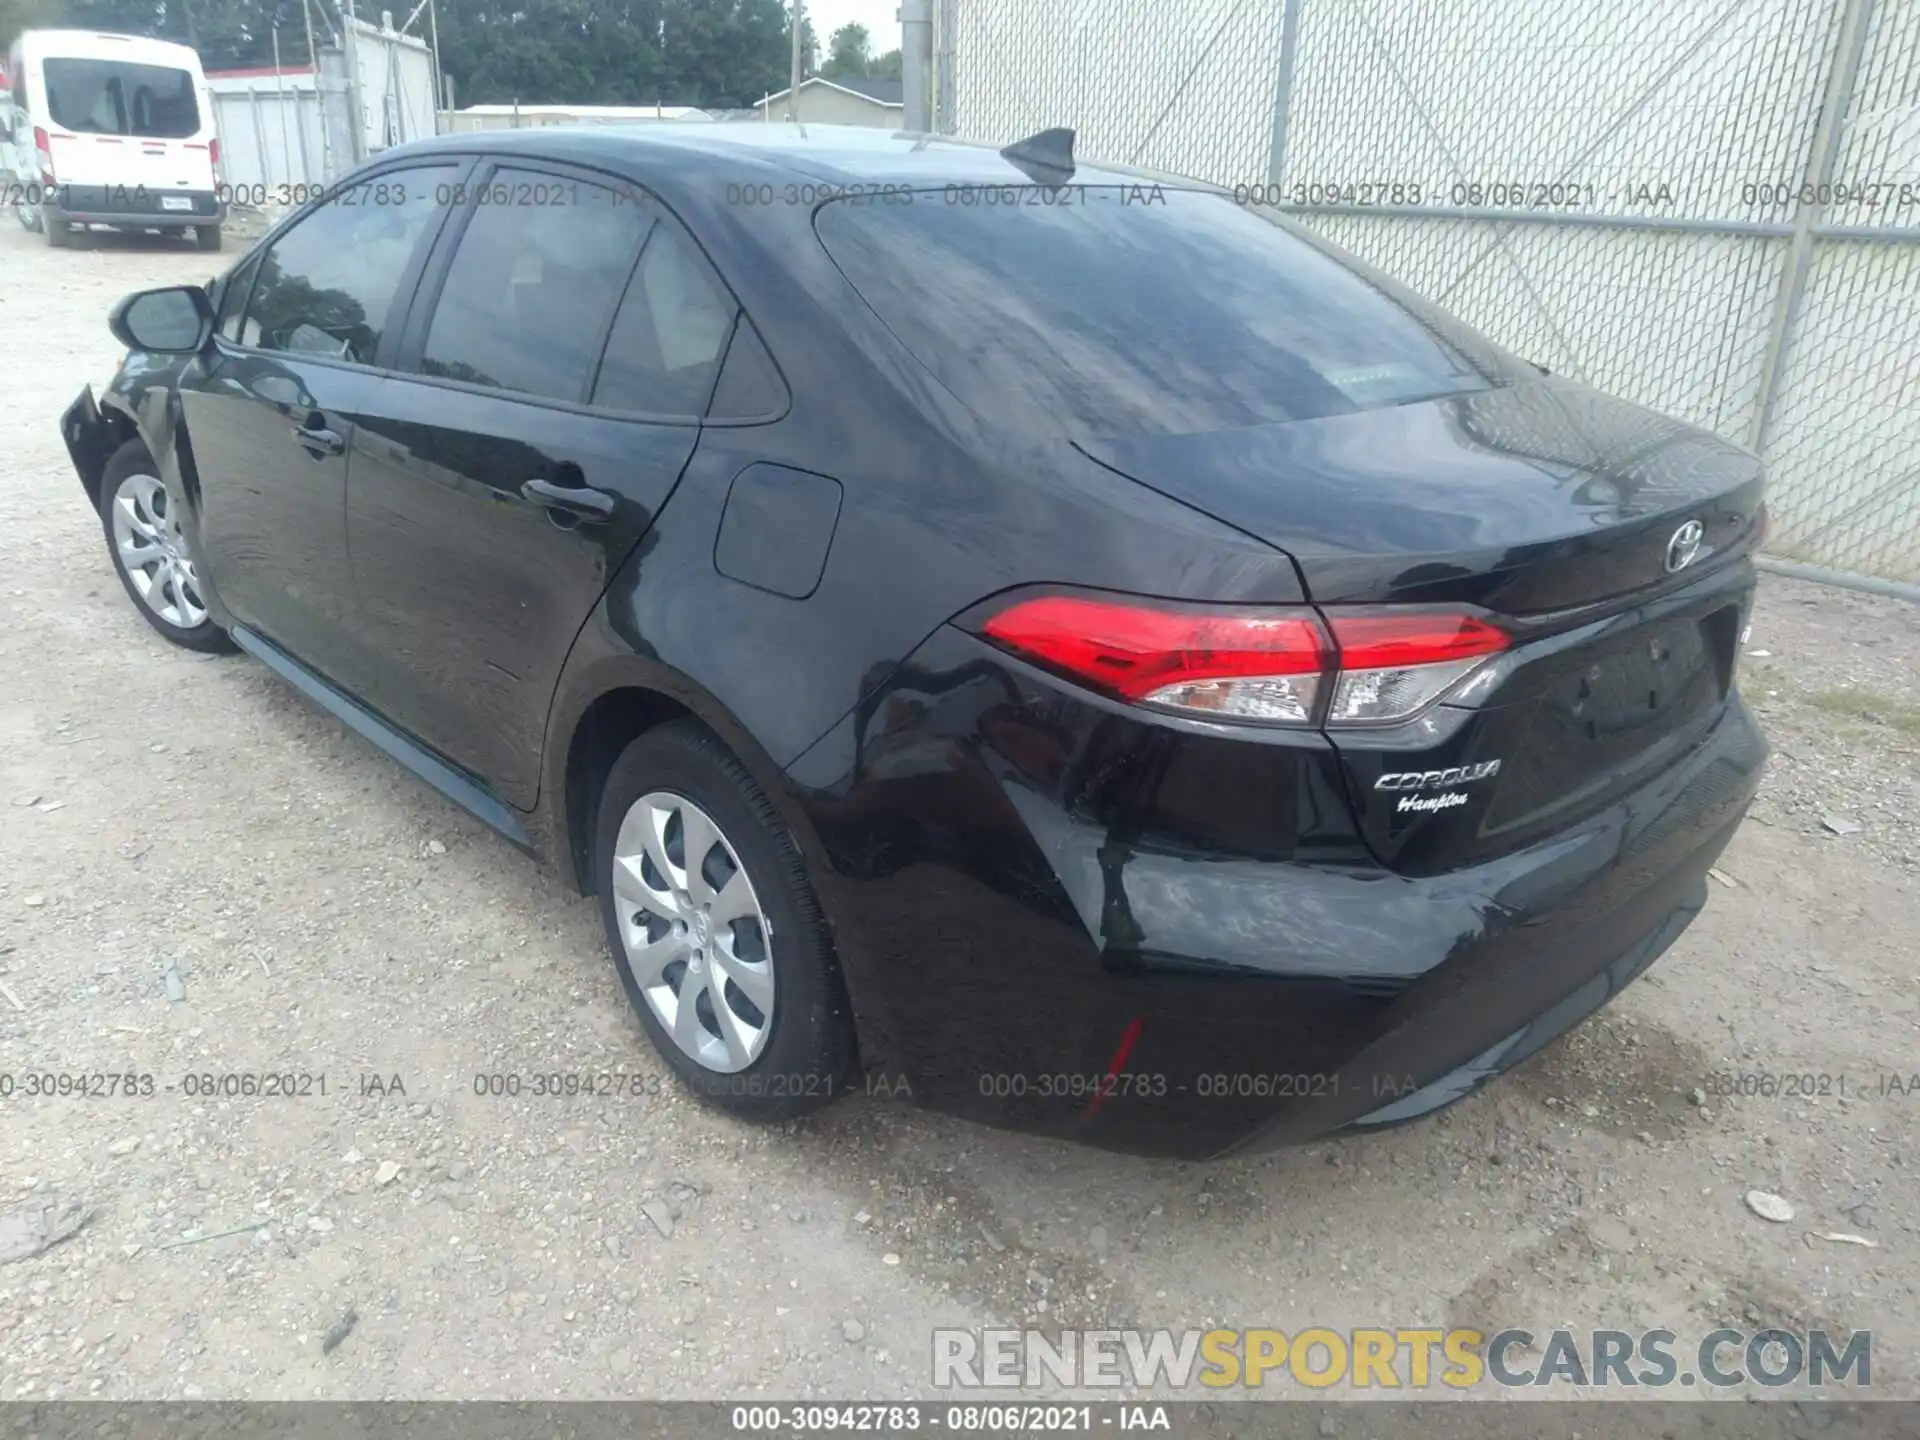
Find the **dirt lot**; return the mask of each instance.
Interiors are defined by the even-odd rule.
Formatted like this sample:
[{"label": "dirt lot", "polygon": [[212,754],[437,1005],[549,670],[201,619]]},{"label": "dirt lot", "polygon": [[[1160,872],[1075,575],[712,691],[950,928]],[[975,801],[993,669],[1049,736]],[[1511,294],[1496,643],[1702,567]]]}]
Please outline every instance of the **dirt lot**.
[{"label": "dirt lot", "polygon": [[[7,221],[0,229],[0,343],[8,368],[0,443],[0,1072],[324,1072],[328,1093],[300,1100],[42,1099],[0,1101],[0,1211],[71,1198],[96,1207],[91,1224],[55,1249],[0,1269],[0,1397],[874,1397],[927,1391],[931,1327],[1033,1319],[1057,1326],[1666,1326],[1691,1341],[1717,1325],[1872,1328],[1876,1390],[1920,1397],[1920,1095],[1879,1094],[1879,1076],[1920,1072],[1920,610],[1771,579],[1746,649],[1745,682],[1779,747],[1763,797],[1726,857],[1706,915],[1610,1012],[1450,1114],[1394,1132],[1205,1168],[1151,1163],[996,1133],[864,1098],[782,1131],[749,1130],[668,1092],[628,1102],[480,1098],[471,1081],[483,1072],[622,1069],[660,1076],[605,958],[595,909],[246,660],[194,658],[163,645],[125,601],[55,429],[59,410],[118,360],[102,316],[130,288],[207,277],[211,257],[149,241],[54,253]],[[1720,1097],[1722,1071],[1845,1076],[1850,1098]],[[1743,1202],[1752,1188],[1786,1197],[1795,1218],[1769,1224]],[[321,1339],[351,1309],[358,1323],[331,1352]]]}]

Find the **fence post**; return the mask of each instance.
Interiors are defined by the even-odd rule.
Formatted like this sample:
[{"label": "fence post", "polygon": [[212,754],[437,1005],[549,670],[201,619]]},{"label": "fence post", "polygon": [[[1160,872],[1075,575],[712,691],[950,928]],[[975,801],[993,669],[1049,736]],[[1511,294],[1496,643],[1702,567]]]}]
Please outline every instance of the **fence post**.
[{"label": "fence post", "polygon": [[1747,444],[1756,453],[1762,452],[1794,323],[1802,301],[1813,256],[1815,229],[1825,217],[1826,204],[1820,202],[1821,188],[1830,181],[1867,37],[1875,0],[1844,0],[1834,54],[1802,182],[1811,187],[1815,203],[1800,202],[1795,208],[1793,232],[1769,326]]},{"label": "fence post", "polygon": [[933,28],[929,0],[902,0],[898,13],[902,32],[903,128],[908,131],[931,132],[934,128],[930,103],[933,41]]},{"label": "fence post", "polygon": [[347,0],[346,13],[342,27],[352,159],[357,164],[367,158],[366,125],[363,103],[358,44],[358,23],[354,13],[353,0]]},{"label": "fence post", "polygon": [[273,168],[269,157],[266,138],[266,129],[262,115],[258,92],[250,82],[247,88],[248,100],[257,156],[261,167],[261,181],[264,186],[274,184]]},{"label": "fence post", "polygon": [[1286,159],[1293,78],[1300,14],[1305,0],[1283,0],[1281,41],[1273,106],[1268,178],[1270,184],[1277,187],[1282,183]]}]

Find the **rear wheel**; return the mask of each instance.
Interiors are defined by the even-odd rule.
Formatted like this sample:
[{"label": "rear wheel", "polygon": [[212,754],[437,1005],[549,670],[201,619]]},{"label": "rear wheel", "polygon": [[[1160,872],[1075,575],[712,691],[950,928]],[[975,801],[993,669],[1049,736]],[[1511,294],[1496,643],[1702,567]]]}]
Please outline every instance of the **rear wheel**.
[{"label": "rear wheel", "polygon": [[42,223],[40,207],[23,198],[17,200],[14,208],[17,220],[22,227],[31,232],[40,231]]},{"label": "rear wheel", "polygon": [[197,247],[200,251],[219,252],[223,246],[223,231],[220,225],[195,226],[195,239]]},{"label": "rear wheel", "polygon": [[117,575],[142,615],[163,637],[182,648],[209,653],[229,653],[235,648],[224,630],[210,618],[199,584],[196,565],[179,522],[178,508],[145,449],[138,441],[129,441],[108,460],[101,483],[103,528]]},{"label": "rear wheel", "polygon": [[614,765],[602,791],[593,860],[609,947],[631,1003],[659,1054],[695,1094],[743,1118],[771,1122],[808,1112],[840,1094],[854,1070],[855,1042],[850,1010],[826,929],[803,863],[776,811],[739,761],[704,728],[683,720],[651,730],[630,744]]},{"label": "rear wheel", "polygon": [[39,227],[49,248],[71,248],[74,243],[71,226],[64,217],[42,205],[38,209]]}]

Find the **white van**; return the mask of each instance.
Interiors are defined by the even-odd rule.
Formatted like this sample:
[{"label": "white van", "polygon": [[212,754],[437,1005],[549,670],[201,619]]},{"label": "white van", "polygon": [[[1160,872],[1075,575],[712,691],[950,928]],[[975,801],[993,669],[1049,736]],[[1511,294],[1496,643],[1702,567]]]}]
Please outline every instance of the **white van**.
[{"label": "white van", "polygon": [[72,244],[77,226],[102,225],[130,229],[192,230],[200,249],[219,250],[226,207],[219,181],[219,148],[211,99],[196,51],[185,46],[150,39],[80,31],[26,31],[12,44],[6,68],[11,92],[0,99],[0,141],[10,173],[6,194],[23,226],[43,232],[50,247]]}]

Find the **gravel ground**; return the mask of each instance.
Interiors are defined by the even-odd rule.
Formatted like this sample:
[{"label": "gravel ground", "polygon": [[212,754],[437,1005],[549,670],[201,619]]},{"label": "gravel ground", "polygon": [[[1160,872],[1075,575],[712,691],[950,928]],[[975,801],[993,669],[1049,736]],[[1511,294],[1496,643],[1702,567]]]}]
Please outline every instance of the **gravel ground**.
[{"label": "gravel ground", "polygon": [[[130,610],[56,433],[58,411],[118,358],[101,320],[111,300],[140,285],[204,279],[209,257],[148,240],[56,253],[9,225],[0,230],[0,343],[12,360],[0,435],[0,604],[0,1071],[301,1072],[327,1076],[327,1093],[295,1099],[41,1099],[0,1101],[0,1209],[79,1201],[91,1223],[44,1254],[0,1267],[0,1398],[550,1398],[913,1395],[931,1385],[929,1329],[1030,1318],[1055,1326],[1665,1326],[1692,1340],[1717,1325],[1872,1328],[1877,1391],[1919,1397],[1920,1099],[1870,1089],[1880,1075],[1918,1071],[1920,612],[1900,604],[1769,579],[1747,647],[1746,683],[1781,751],[1699,924],[1605,1015],[1450,1113],[1394,1132],[1213,1166],[1152,1163],[994,1132],[864,1098],[783,1130],[753,1130],[692,1105],[666,1085],[606,963],[595,909],[248,662],[171,651]],[[628,1070],[648,1093],[625,1101],[482,1098],[476,1073]],[[1808,1100],[1707,1094],[1718,1071],[1842,1074],[1862,1095]],[[1796,1218],[1769,1224],[1742,1202],[1756,1188],[1787,1197]]]}]

